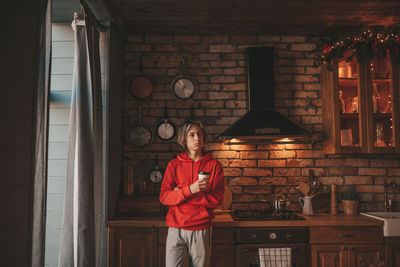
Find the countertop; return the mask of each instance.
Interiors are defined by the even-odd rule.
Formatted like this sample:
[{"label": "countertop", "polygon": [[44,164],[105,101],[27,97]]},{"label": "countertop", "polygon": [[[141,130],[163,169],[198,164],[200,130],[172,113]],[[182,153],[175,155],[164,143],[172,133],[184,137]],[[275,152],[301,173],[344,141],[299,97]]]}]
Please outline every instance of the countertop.
[{"label": "countertop", "polygon": [[[383,226],[383,221],[361,215],[343,215],[345,214],[332,215],[328,213],[317,213],[311,216],[306,216],[299,214],[301,216],[305,218],[305,220],[243,220],[237,221],[233,219],[229,213],[223,214],[216,215],[212,225],[215,227],[313,227],[346,226]],[[121,218],[110,220],[106,223],[110,227],[166,227],[165,221],[165,217],[145,217],[141,218]]]}]

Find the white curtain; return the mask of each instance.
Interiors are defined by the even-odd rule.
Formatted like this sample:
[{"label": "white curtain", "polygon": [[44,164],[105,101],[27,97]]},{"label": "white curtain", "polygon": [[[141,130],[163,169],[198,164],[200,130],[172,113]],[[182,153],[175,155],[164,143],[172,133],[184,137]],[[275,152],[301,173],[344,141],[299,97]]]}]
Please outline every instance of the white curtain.
[{"label": "white curtain", "polygon": [[75,56],[73,78],[73,89],[71,103],[70,122],[68,140],[68,153],[65,198],[58,266],[67,267],[90,267],[99,266],[101,234],[102,188],[102,110],[99,44],[99,33],[96,26],[96,20],[86,6],[83,4],[84,20],[75,19],[72,23],[75,36]]},{"label": "white curtain", "polygon": [[47,156],[49,105],[50,79],[51,57],[51,1],[47,0],[39,1],[40,6],[39,10],[41,11],[39,18],[40,31],[39,42],[39,65],[37,74],[38,82],[36,96],[36,108],[35,121],[36,123],[34,161],[35,161],[34,178],[33,186],[34,190],[33,195],[33,218],[32,233],[31,256],[31,267],[44,267],[45,243],[46,202],[47,190]]}]

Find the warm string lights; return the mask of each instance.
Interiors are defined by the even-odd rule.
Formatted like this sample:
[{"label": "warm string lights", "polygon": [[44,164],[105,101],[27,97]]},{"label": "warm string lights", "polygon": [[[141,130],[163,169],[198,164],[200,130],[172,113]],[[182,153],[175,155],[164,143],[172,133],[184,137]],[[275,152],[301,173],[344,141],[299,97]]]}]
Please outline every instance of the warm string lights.
[{"label": "warm string lights", "polygon": [[329,68],[333,59],[344,58],[349,61],[355,56],[359,57],[367,57],[372,58],[379,53],[385,55],[389,50],[393,57],[400,57],[400,34],[391,32],[373,30],[369,29],[363,31],[359,34],[351,36],[347,36],[339,40],[332,42],[325,42],[322,46],[319,57],[316,60],[318,64],[327,64]]}]

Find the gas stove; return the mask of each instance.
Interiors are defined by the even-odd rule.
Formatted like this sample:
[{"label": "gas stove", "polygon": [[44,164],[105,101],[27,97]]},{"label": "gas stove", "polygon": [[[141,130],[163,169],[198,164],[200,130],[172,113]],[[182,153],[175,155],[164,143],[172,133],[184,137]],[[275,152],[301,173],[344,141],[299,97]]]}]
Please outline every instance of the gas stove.
[{"label": "gas stove", "polygon": [[304,220],[306,219],[296,214],[295,212],[291,211],[283,211],[278,213],[270,210],[234,210],[231,214],[234,219],[237,220]]}]

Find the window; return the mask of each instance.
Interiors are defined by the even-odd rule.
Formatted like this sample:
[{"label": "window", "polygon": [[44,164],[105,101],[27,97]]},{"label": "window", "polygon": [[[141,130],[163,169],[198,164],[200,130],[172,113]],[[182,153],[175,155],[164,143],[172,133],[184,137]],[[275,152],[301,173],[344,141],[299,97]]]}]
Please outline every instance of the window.
[{"label": "window", "polygon": [[[52,23],[52,60],[51,79],[49,133],[48,178],[47,201],[46,241],[45,248],[45,267],[57,267],[59,251],[64,201],[65,181],[67,166],[67,144],[72,87],[72,83],[74,56],[74,34],[70,23]],[[102,32],[100,36],[100,51],[102,78],[103,94],[103,145],[104,155],[107,155],[105,140],[107,140],[107,119],[106,115],[107,103],[107,32]],[[107,236],[104,229],[101,256],[101,266],[106,266],[106,241]],[[104,192],[107,192],[105,185],[105,178],[103,184]],[[103,214],[103,223],[106,218]],[[107,206],[103,202],[103,207]]]}]

